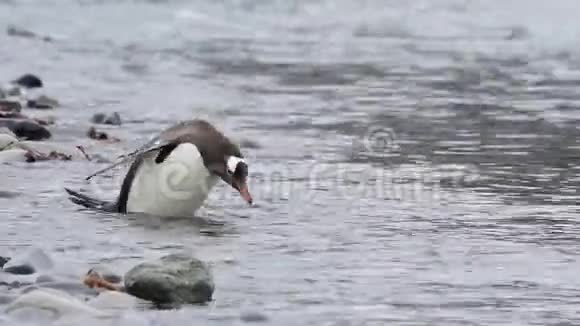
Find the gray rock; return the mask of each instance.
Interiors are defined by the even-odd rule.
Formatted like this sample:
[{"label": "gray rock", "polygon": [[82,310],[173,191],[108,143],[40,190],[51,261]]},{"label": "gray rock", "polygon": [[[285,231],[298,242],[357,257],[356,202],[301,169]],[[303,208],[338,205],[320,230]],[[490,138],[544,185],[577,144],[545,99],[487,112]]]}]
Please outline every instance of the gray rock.
[{"label": "gray rock", "polygon": [[31,140],[41,140],[46,139],[51,137],[51,133],[43,126],[36,122],[31,120],[17,119],[4,118],[0,118],[0,127],[6,127],[12,131],[17,137],[26,139]]},{"label": "gray rock", "polygon": [[97,124],[117,125],[121,125],[122,121],[120,116],[118,112],[114,112],[113,114],[109,115],[107,115],[103,113],[98,113],[94,115],[91,119],[91,122]]},{"label": "gray rock", "polygon": [[40,88],[44,86],[42,80],[37,76],[33,74],[25,74],[16,79],[12,82],[12,83],[21,87],[28,88],[26,89]]},{"label": "gray rock", "polygon": [[55,282],[55,278],[53,276],[49,275],[39,275],[36,279],[35,283],[39,284],[40,283],[46,283]]},{"label": "gray rock", "polygon": [[37,271],[33,267],[27,264],[22,264],[24,265],[19,265],[11,266],[4,268],[4,272],[17,275],[28,275],[33,274]]},{"label": "gray rock", "polygon": [[261,313],[257,312],[247,311],[248,312],[243,312],[240,316],[240,320],[247,323],[258,322],[264,322],[268,321],[268,317],[265,315]]},{"label": "gray rock", "polygon": [[41,109],[53,109],[59,106],[59,102],[58,101],[54,99],[44,95],[41,95],[35,99],[28,100],[27,102],[27,106],[28,108]]},{"label": "gray rock", "polygon": [[161,258],[153,262],[139,264],[126,273],[125,278],[125,288],[128,293],[145,300],[165,304],[202,303],[211,300],[214,289],[213,277],[209,268],[205,263],[191,256],[183,254],[172,254]]},{"label": "gray rock", "polygon": [[0,112],[21,112],[22,108],[22,104],[20,102],[12,100],[6,99],[0,99]]}]

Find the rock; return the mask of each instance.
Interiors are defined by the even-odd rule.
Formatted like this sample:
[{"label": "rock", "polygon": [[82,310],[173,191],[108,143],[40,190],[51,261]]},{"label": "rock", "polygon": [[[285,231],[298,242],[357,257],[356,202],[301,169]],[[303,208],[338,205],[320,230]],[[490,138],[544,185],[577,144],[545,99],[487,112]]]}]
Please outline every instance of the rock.
[{"label": "rock", "polygon": [[36,276],[32,274],[26,275],[20,275],[8,273],[0,269],[0,285],[5,286],[11,289],[16,288],[20,288],[24,286],[28,286],[33,284]]},{"label": "rock", "polygon": [[36,309],[48,311],[53,313],[53,319],[58,319],[65,316],[76,315],[103,317],[107,315],[103,312],[84,303],[65,292],[52,289],[37,289],[24,294],[15,300],[6,307],[5,312],[12,315],[16,314],[24,309]]},{"label": "rock", "polygon": [[10,259],[11,258],[5,257],[0,256],[0,268],[4,268],[3,267]]},{"label": "rock", "polygon": [[25,74],[20,77],[12,82],[12,83],[22,87],[30,89],[35,88],[41,88],[43,87],[43,83],[41,79],[35,75],[31,74]]},{"label": "rock", "polygon": [[9,25],[6,30],[6,33],[8,36],[25,38],[34,39],[38,39],[46,42],[50,42],[54,40],[49,36],[41,36],[31,31],[18,27],[14,25]]},{"label": "rock", "polygon": [[6,99],[0,99],[0,112],[21,112],[22,108],[22,104],[18,101]]},{"label": "rock", "polygon": [[33,274],[37,271],[31,266],[26,264],[22,265],[19,265],[11,266],[4,268],[4,272],[17,275],[28,275]]},{"label": "rock", "polygon": [[97,124],[117,125],[121,125],[122,123],[119,113],[115,112],[111,115],[107,115],[103,113],[99,113],[95,114],[91,119],[91,122]]},{"label": "rock", "polygon": [[51,133],[44,127],[37,123],[33,121],[27,120],[17,120],[12,124],[7,127],[18,137],[29,140],[40,140],[47,139],[51,137]]},{"label": "rock", "polygon": [[27,107],[29,108],[42,109],[53,109],[59,106],[59,102],[56,100],[52,98],[48,97],[44,95],[42,95],[34,99],[28,100],[27,103]]},{"label": "rock", "polygon": [[93,127],[91,127],[87,132],[87,136],[92,139],[97,140],[101,140],[111,142],[118,142],[121,141],[117,138],[109,136],[107,133],[100,131]]},{"label": "rock", "polygon": [[55,278],[49,275],[39,275],[36,279],[35,283],[37,284],[44,283],[48,283],[55,282]]},{"label": "rock", "polygon": [[[37,271],[44,271],[52,269],[53,263],[50,257],[43,251],[40,249],[36,248],[30,250],[21,256],[13,257],[10,261],[6,263],[4,267],[4,271],[14,274],[23,275],[35,273]],[[24,273],[10,272],[9,270],[16,271],[20,271],[27,272],[29,273]],[[31,269],[33,273],[30,273]]]},{"label": "rock", "polygon": [[125,288],[128,293],[140,298],[158,303],[199,303],[206,302],[211,300],[214,289],[213,277],[209,268],[205,263],[191,256],[183,254],[172,254],[161,258],[153,262],[143,263],[134,267],[125,274]]},{"label": "rock", "polygon": [[264,322],[268,321],[268,317],[262,313],[249,311],[247,312],[243,312],[240,316],[240,320],[247,323],[254,322]]},{"label": "rock", "polygon": [[25,96],[26,92],[22,87],[18,85],[13,82],[10,83],[6,85],[3,85],[2,90],[2,97],[6,99],[11,99],[9,100],[17,101],[23,97]]}]

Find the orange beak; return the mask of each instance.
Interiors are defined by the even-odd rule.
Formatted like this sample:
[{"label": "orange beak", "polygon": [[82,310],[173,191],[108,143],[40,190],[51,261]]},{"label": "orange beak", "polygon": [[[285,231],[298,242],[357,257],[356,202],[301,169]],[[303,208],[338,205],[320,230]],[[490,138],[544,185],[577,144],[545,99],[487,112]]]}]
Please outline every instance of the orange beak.
[{"label": "orange beak", "polygon": [[245,182],[244,183],[238,184],[236,184],[238,190],[242,198],[250,205],[252,205],[253,201],[252,197]]}]

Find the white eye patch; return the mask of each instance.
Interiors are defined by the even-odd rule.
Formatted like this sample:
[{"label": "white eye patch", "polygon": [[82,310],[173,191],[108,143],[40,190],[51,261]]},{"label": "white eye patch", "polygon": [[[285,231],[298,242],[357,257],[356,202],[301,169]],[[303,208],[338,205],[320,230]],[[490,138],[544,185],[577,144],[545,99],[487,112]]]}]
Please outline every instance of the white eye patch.
[{"label": "white eye patch", "polygon": [[245,161],[241,158],[233,156],[230,156],[227,161],[227,168],[229,173],[232,174],[234,173],[238,164],[238,163],[243,162],[245,163]]}]

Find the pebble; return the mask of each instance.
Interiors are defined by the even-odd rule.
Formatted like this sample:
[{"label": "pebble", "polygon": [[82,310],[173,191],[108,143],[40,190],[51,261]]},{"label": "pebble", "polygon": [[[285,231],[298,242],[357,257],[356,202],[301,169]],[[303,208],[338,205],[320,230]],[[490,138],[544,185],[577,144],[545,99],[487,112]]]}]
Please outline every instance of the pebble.
[{"label": "pebble", "polygon": [[11,100],[7,99],[0,99],[0,112],[21,112],[22,108],[22,104],[18,101]]},{"label": "pebble", "polygon": [[12,82],[13,83],[19,86],[30,89],[35,88],[41,88],[43,87],[43,83],[41,79],[37,76],[33,74],[25,74],[20,77]]},{"label": "pebble", "polygon": [[4,272],[17,275],[27,275],[34,274],[36,271],[32,266],[25,264],[24,265],[20,265],[10,266],[3,269]]},{"label": "pebble", "polygon": [[97,140],[109,140],[113,142],[117,142],[121,140],[118,139],[113,137],[110,137],[107,133],[100,131],[93,127],[91,127],[87,132],[87,136],[92,139]]},{"label": "pebble", "polygon": [[122,121],[119,113],[115,111],[112,115],[107,115],[103,113],[98,113],[94,115],[91,119],[91,122],[97,124],[117,125],[117,126],[122,124]]},{"label": "pebble", "polygon": [[28,100],[27,102],[27,106],[28,108],[41,109],[53,109],[59,106],[59,102],[58,101],[54,99],[44,95],[41,95],[35,99]]},{"label": "pebble", "polygon": [[250,323],[251,322],[264,322],[268,321],[268,317],[262,313],[249,311],[250,312],[243,312],[240,316],[240,320],[244,322]]},{"label": "pebble", "polygon": [[36,122],[31,120],[13,119],[4,119],[0,118],[0,127],[6,127],[10,129],[17,137],[29,140],[40,140],[47,139],[51,137],[51,133],[47,129]]}]

